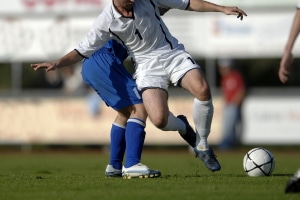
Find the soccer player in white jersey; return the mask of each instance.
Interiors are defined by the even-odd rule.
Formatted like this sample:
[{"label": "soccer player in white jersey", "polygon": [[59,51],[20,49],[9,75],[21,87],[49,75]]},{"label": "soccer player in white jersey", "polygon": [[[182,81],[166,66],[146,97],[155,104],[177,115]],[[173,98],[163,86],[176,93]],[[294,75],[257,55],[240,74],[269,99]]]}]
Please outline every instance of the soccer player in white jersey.
[{"label": "soccer player in white jersey", "polygon": [[286,83],[288,81],[289,73],[290,75],[290,70],[293,59],[293,55],[292,53],[293,47],[299,34],[300,30],[300,0],[297,5],[297,8],[290,31],[290,33],[283,52],[283,55],[282,55],[279,69],[278,74],[279,78],[282,83]]},{"label": "soccer player in white jersey", "polygon": [[[213,108],[212,99],[209,86],[202,70],[185,50],[183,45],[178,42],[171,34],[160,17],[159,7],[203,12],[221,12],[227,15],[235,15],[242,20],[246,13],[237,7],[226,6],[222,6],[201,0],[151,0],[147,1],[141,0],[113,0],[103,11],[96,20],[86,36],[75,49],[68,53],[57,61],[45,63],[31,64],[34,69],[44,68],[48,71],[78,62],[83,58],[91,56],[91,54],[104,45],[105,42],[111,38],[117,39],[126,46],[130,55],[136,66],[136,70],[134,75],[138,88],[142,93],[143,102],[150,119],[155,126],[166,131],[181,130],[183,126],[189,127],[171,113],[170,114],[167,101],[168,99],[168,90],[169,82],[187,90],[194,96],[193,113],[193,118],[197,135],[196,141],[193,146],[197,157],[201,159],[209,170],[214,171],[219,171],[221,167],[208,143],[207,139],[210,131],[213,114]],[[181,132],[182,136],[186,133]]]}]

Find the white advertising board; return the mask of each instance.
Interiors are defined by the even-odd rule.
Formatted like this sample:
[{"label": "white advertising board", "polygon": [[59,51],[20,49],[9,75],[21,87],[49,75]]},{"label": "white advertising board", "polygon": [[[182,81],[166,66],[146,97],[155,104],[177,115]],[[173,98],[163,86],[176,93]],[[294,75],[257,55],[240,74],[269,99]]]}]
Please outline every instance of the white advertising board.
[{"label": "white advertising board", "polygon": [[248,7],[252,7],[259,8],[257,7],[268,8],[281,7],[289,6],[287,7],[293,6],[295,7],[297,3],[297,0],[262,0],[264,1],[256,0],[216,0],[212,0],[209,2],[211,2],[222,5],[235,6]]},{"label": "white advertising board", "polygon": [[3,16],[8,15],[6,16],[23,15],[53,15],[72,15],[82,13],[100,12],[98,10],[102,10],[109,0],[11,0],[7,1],[3,0],[0,3],[0,15]]},{"label": "white advertising board", "polygon": [[[171,13],[166,15],[164,19],[170,30],[194,57],[215,58],[225,56],[240,58],[280,57],[289,32],[293,17],[293,12],[267,13],[254,13],[245,18],[243,21],[238,20],[233,16],[225,16],[219,13],[215,14],[192,13],[184,15],[185,11],[175,11],[177,14]],[[0,42],[4,48],[0,48],[0,62],[20,62],[55,59],[74,49],[89,29],[95,18],[96,17],[73,17],[53,17],[25,18],[21,17],[11,18],[0,18]],[[298,40],[295,46],[294,55],[300,55],[300,40]]]},{"label": "white advertising board", "polygon": [[[1,15],[6,15],[35,14],[72,14],[80,12],[90,13],[99,10],[103,9],[104,5],[112,0],[12,0],[6,1],[2,0],[0,3],[0,11]],[[281,8],[286,7],[295,7],[297,0],[265,0],[261,1],[257,0],[221,0],[210,0],[210,2],[222,5],[234,6],[238,6],[242,8],[247,8],[251,7],[258,8],[268,8],[266,9],[277,7]]]},{"label": "white advertising board", "polygon": [[93,18],[65,18],[60,17],[56,18],[36,18],[32,19],[28,18],[23,19],[21,18],[16,18],[0,19],[0,43],[6,48],[0,48],[0,60],[5,61],[25,61],[44,60],[55,59],[75,48],[78,43],[83,37],[93,22]]},{"label": "white advertising board", "polygon": [[251,97],[247,98],[243,108],[244,129],[243,140],[243,144],[300,144],[300,96],[296,97],[278,97],[274,98],[270,97],[255,97],[257,98]]},{"label": "white advertising board", "polygon": [[[176,11],[177,15],[172,15],[164,17],[165,21],[173,35],[177,37],[181,43],[185,44],[187,50],[195,56],[206,58],[215,58],[225,56],[240,58],[255,58],[280,57],[287,39],[294,14],[292,11],[274,12],[258,12],[248,13],[248,16],[242,21],[238,20],[233,16],[225,16],[220,13],[193,13],[182,15],[183,11]],[[294,53],[299,56],[300,53],[300,44],[298,40],[297,43],[294,47]]]}]

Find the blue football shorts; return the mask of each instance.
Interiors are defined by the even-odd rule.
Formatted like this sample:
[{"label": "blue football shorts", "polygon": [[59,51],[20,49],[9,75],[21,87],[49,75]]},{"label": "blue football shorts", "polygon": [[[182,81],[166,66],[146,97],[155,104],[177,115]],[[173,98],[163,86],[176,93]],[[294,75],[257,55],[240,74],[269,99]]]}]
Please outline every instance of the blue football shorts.
[{"label": "blue football shorts", "polygon": [[130,73],[125,68],[122,61],[109,51],[107,50],[97,50],[90,58],[83,60],[82,73],[82,77],[85,83],[92,87],[98,94],[101,98],[107,105],[115,110],[119,110],[126,107],[136,104],[142,103],[141,95],[137,88],[136,84]]}]

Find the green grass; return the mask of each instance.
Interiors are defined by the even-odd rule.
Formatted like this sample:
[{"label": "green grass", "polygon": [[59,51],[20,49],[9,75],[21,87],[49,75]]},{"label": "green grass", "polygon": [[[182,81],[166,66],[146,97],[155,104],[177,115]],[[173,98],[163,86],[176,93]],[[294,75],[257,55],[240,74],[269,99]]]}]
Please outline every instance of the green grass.
[{"label": "green grass", "polygon": [[242,163],[242,159],[247,150],[241,150],[233,152],[217,152],[218,158],[222,165],[222,171],[212,173],[205,168],[203,164],[187,151],[182,151],[174,150],[174,152],[157,150],[153,152],[145,151],[142,162],[150,167],[154,169],[159,169],[162,173],[162,177],[154,179],[133,179],[127,180],[120,178],[105,178],[103,174],[108,161],[108,155],[100,152],[77,151],[71,152],[56,152],[28,153],[0,153],[0,200],[12,200],[16,199],[29,200],[42,200],[46,199],[57,200],[70,199],[74,200],[97,199],[103,200],[108,199],[112,200],[115,199],[130,200],[141,199],[146,200],[150,199],[161,200],[186,200],[193,199],[206,200],[210,199],[223,200],[248,200],[256,199],[269,200],[300,199],[300,193],[296,194],[285,194],[284,189],[285,185],[289,178],[300,166],[300,156],[298,152],[281,150],[279,151],[271,150],[276,159],[276,166],[272,177],[249,177],[243,172]]}]

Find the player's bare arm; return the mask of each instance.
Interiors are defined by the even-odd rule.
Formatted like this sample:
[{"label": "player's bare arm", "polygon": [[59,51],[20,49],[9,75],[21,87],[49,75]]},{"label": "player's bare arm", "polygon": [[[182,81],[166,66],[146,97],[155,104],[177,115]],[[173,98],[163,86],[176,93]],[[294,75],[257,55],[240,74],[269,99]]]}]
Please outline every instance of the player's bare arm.
[{"label": "player's bare arm", "polygon": [[241,20],[243,20],[243,17],[248,15],[244,12],[244,11],[235,6],[222,6],[205,1],[201,0],[190,0],[190,4],[188,8],[188,10],[202,12],[221,12],[227,15],[235,15]]},{"label": "player's bare arm", "polygon": [[289,52],[285,52],[283,55],[281,60],[279,69],[278,74],[279,78],[282,83],[286,83],[288,80],[288,79],[290,72],[290,67],[293,60],[293,55]]},{"label": "player's bare arm", "polygon": [[31,67],[35,70],[41,69],[45,69],[45,71],[49,71],[54,70],[58,68],[69,66],[71,66],[78,62],[82,60],[84,58],[75,50],[73,50],[58,60],[57,61],[40,63],[35,64],[31,64]]},{"label": "player's bare arm", "polygon": [[286,83],[288,81],[288,77],[290,73],[290,71],[291,65],[293,61],[293,57],[292,50],[296,40],[300,31],[300,10],[298,9],[294,17],[293,23],[291,28],[289,36],[286,44],[284,50],[280,63],[280,65],[278,73],[279,78],[282,83]]}]

